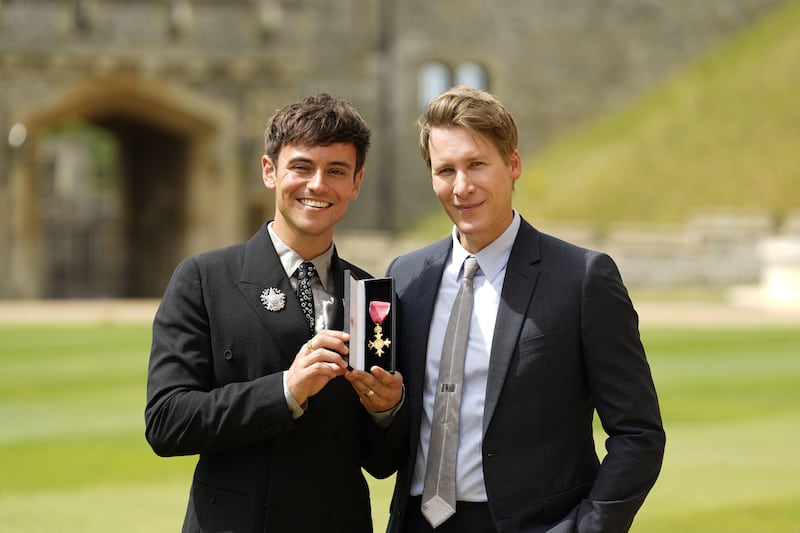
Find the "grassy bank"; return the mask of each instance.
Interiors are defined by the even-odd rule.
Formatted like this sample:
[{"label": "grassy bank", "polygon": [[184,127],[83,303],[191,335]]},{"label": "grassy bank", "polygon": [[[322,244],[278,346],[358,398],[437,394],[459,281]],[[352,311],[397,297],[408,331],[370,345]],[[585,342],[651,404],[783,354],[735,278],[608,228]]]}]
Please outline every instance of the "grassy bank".
[{"label": "grassy bank", "polygon": [[[581,126],[534,153],[523,155],[523,175],[516,185],[514,205],[534,225],[546,222],[576,222],[600,228],[619,222],[682,224],[703,209],[765,210],[780,218],[799,206],[800,182],[796,177],[800,162],[797,94],[800,80],[800,0],[791,0],[672,75],[661,84],[620,108]],[[411,228],[408,232],[431,237],[445,235],[452,225],[438,206]]]}]

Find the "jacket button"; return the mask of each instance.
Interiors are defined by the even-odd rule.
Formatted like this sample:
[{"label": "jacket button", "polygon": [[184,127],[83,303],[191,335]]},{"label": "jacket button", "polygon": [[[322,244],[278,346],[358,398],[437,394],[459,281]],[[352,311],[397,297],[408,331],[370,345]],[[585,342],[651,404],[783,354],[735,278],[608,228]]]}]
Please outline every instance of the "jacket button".
[{"label": "jacket button", "polygon": [[231,360],[233,356],[232,353],[232,351],[228,349],[229,350],[225,350],[224,354],[224,358],[227,360]]}]

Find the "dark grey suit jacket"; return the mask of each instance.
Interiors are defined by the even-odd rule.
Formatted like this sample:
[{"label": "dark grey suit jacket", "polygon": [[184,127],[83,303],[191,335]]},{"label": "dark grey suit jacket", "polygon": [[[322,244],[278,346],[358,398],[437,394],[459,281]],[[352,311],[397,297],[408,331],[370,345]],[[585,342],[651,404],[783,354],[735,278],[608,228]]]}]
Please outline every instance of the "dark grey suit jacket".
[{"label": "dark grey suit jacket", "polygon": [[[308,337],[307,324],[265,226],[247,242],[187,259],[177,267],[155,316],[147,387],[146,438],[156,453],[163,456],[199,454],[183,531],[272,532],[372,532],[368,486],[361,472],[362,467],[377,477],[385,477],[394,471],[385,459],[400,439],[392,436],[402,427],[402,409],[388,430],[381,429],[365,411],[351,385],[342,377],[332,380],[320,393],[309,399],[307,412],[297,420],[292,420],[283,394],[282,375]],[[267,311],[259,301],[262,290],[277,287],[286,297],[285,308],[278,312]],[[332,266],[335,293],[341,303],[343,272],[348,268],[363,277],[368,274],[334,255]],[[342,329],[343,312],[340,304],[334,328]]]},{"label": "dark grey suit jacket", "polygon": [[[638,320],[616,266],[607,255],[586,250],[541,233],[523,220],[508,262],[492,347],[483,421],[483,469],[491,514],[499,532],[626,532],[660,471],[665,441],[656,393],[638,330]],[[389,532],[401,532],[419,437],[428,330],[440,281],[452,245],[449,238],[393,261],[387,273],[394,277],[399,300],[400,346],[398,369],[404,376],[411,421],[407,453],[401,458],[391,511]],[[592,436],[592,420],[595,409],[608,435],[606,457],[600,466]]]}]

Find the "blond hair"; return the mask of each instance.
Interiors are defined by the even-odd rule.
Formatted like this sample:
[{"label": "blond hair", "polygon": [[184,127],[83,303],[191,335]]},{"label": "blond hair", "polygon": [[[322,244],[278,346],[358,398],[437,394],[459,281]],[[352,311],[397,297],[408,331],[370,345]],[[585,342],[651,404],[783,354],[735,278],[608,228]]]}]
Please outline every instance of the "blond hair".
[{"label": "blond hair", "polygon": [[513,117],[498,99],[487,92],[463,86],[457,86],[431,100],[417,123],[419,131],[419,150],[429,169],[431,165],[429,145],[431,129],[461,127],[483,135],[494,144],[506,163],[517,148],[518,138],[517,127]]}]

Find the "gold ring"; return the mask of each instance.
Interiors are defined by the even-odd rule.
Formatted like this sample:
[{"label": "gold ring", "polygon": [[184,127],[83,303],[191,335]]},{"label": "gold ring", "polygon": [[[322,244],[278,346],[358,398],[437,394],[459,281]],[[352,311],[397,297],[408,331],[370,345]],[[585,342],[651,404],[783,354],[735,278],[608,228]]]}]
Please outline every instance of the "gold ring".
[{"label": "gold ring", "polygon": [[306,348],[309,353],[313,351],[314,350],[313,346],[313,342],[314,338],[312,337],[313,338],[309,339],[306,345]]},{"label": "gold ring", "polygon": [[370,389],[363,394],[367,397],[370,397],[374,395],[374,391]]}]

